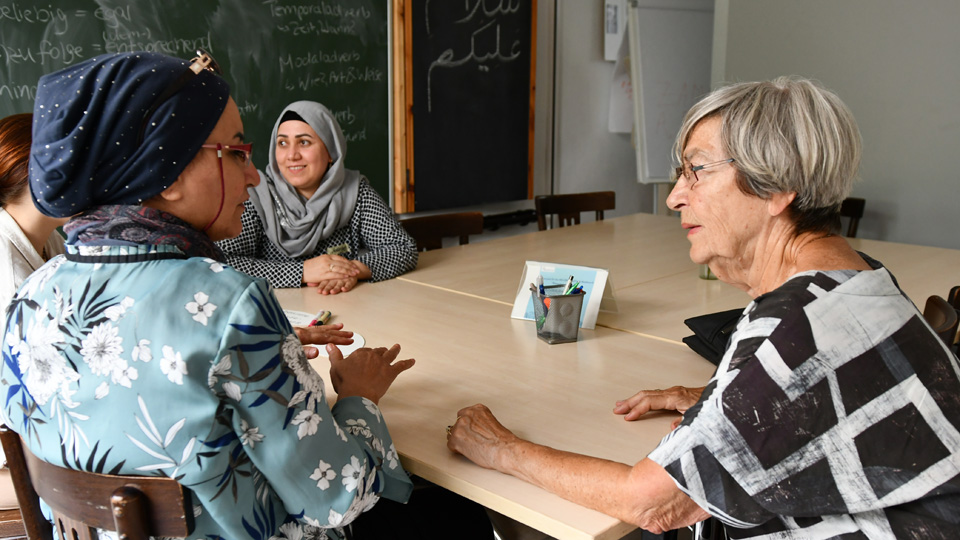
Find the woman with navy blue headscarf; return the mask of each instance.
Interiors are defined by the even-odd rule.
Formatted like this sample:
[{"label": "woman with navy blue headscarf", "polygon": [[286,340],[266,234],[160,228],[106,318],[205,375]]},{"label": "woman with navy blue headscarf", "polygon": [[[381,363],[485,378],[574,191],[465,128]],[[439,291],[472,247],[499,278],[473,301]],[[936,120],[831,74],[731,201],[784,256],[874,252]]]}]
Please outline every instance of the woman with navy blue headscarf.
[{"label": "woman with navy blue headscarf", "polygon": [[[192,491],[197,506],[193,538],[343,538],[342,528],[382,498],[405,501],[412,490],[377,404],[398,374],[412,366],[413,360],[395,361],[400,348],[358,350],[346,361],[335,346],[327,345],[337,402],[329,408],[321,377],[308,365],[302,345],[267,283],[226,266],[214,241],[239,234],[248,189],[259,183],[236,104],[207,54],[188,62],[155,53],[102,55],[41,78],[38,85],[29,183],[37,207],[49,217],[75,216],[65,225],[67,256],[54,259],[26,280],[11,304],[2,344],[0,386],[2,421],[22,435],[25,444],[37,457],[61,466],[108,473],[173,477]],[[349,344],[349,334],[334,326],[320,340]]]}]

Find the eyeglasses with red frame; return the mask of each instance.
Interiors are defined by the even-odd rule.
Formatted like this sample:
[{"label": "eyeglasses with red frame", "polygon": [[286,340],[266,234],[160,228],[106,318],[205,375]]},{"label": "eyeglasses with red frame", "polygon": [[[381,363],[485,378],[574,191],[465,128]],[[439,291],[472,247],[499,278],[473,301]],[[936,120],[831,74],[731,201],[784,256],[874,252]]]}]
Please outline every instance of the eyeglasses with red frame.
[{"label": "eyeglasses with red frame", "polygon": [[252,165],[252,143],[225,145],[221,143],[209,143],[201,145],[201,148],[213,149],[217,150],[218,163],[220,175],[221,199],[216,215],[213,218],[201,231],[205,232],[214,224],[221,214],[225,200],[225,182],[223,164],[223,151],[227,150],[232,152],[240,162],[242,168]]},{"label": "eyeglasses with red frame", "polygon": [[219,143],[202,144],[200,148],[215,149],[218,151],[218,158],[222,160],[222,152],[226,150],[230,151],[240,162],[241,167],[245,167],[251,164],[252,160],[252,149],[253,143],[233,144],[226,145]]}]

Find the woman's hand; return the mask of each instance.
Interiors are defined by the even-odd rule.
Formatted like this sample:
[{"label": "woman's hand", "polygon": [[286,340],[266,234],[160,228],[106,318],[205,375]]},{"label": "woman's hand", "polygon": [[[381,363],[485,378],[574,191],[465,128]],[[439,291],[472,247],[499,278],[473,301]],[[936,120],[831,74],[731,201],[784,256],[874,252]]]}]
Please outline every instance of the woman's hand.
[{"label": "woman's hand", "polygon": [[375,403],[379,401],[399,374],[413,366],[416,360],[408,359],[394,362],[401,348],[397,343],[388,349],[383,347],[374,349],[362,348],[355,351],[345,359],[336,345],[328,344],[326,348],[331,365],[330,374],[333,387],[338,394],[338,399],[351,396],[366,397]]},{"label": "woman's hand", "polygon": [[477,404],[458,411],[456,420],[449,430],[447,445],[450,450],[460,453],[475,463],[483,467],[502,471],[499,461],[500,451],[505,445],[519,441],[519,438],[501,424],[487,407],[481,404]]},{"label": "woman's hand", "polygon": [[[636,420],[642,415],[654,410],[675,410],[682,413],[698,402],[705,387],[691,388],[676,386],[664,390],[651,390],[641,391],[626,400],[617,401],[613,413],[625,415],[624,419],[629,421]],[[673,427],[677,427],[682,420],[682,417],[674,422]]]},{"label": "woman's hand", "polygon": [[310,286],[314,286],[322,282],[353,277],[357,278],[361,271],[355,266],[351,260],[339,255],[324,254],[304,261],[302,282]]},{"label": "woman's hand", "polygon": [[368,266],[360,261],[350,260],[338,255],[321,255],[304,262],[304,268],[302,282],[311,287],[316,287],[318,295],[336,294],[352,290],[360,280],[372,278],[372,272]]},{"label": "woman's hand", "polygon": [[343,292],[347,292],[353,289],[358,282],[356,278],[343,278],[339,279],[327,280],[314,284],[308,284],[311,286],[316,286],[317,294],[330,295],[334,295]]},{"label": "woman's hand", "polygon": [[304,346],[304,351],[308,359],[316,358],[319,354],[318,349],[311,345],[324,345],[328,344],[341,345],[349,345],[353,343],[353,332],[342,330],[343,326],[342,323],[336,323],[318,326],[300,327],[293,327],[299,339]]}]

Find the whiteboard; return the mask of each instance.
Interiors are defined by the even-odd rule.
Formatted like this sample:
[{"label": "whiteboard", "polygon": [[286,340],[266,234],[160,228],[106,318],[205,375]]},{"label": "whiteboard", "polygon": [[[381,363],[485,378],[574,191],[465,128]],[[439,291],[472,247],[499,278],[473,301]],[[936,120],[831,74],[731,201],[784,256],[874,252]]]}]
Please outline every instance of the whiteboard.
[{"label": "whiteboard", "polygon": [[633,140],[636,153],[638,181],[642,183],[666,183],[671,181],[670,172],[675,165],[670,153],[685,113],[696,101],[710,91],[714,1],[710,0],[630,0],[628,12],[628,36],[630,48],[630,67],[634,109]]}]

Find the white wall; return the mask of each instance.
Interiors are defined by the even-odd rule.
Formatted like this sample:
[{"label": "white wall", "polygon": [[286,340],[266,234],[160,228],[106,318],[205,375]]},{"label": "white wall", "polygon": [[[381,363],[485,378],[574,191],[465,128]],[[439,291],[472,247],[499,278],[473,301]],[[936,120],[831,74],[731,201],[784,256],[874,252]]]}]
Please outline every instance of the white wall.
[{"label": "white wall", "polygon": [[[611,134],[607,128],[609,95],[614,63],[603,60],[603,0],[566,1],[556,3],[556,102],[553,156],[553,193],[561,193],[612,190],[618,195],[616,211],[605,213],[606,217],[653,211],[652,187],[637,183],[635,154],[628,134]],[[540,0],[538,10],[553,10],[553,2]],[[538,90],[537,100],[549,100],[551,96]],[[540,20],[538,34],[551,21]],[[583,214],[584,221],[592,220],[592,216]],[[552,46],[538,39],[539,46]]]},{"label": "white wall", "polygon": [[844,99],[858,120],[865,144],[861,175],[864,180],[855,187],[854,194],[867,200],[865,217],[860,223],[859,237],[960,249],[960,210],[960,30],[960,3],[956,0],[924,0],[916,3],[899,0],[809,0],[800,1],[740,0],[717,0],[718,29],[716,33],[714,77],[728,82],[766,79],[785,74],[796,74],[817,79]]}]

